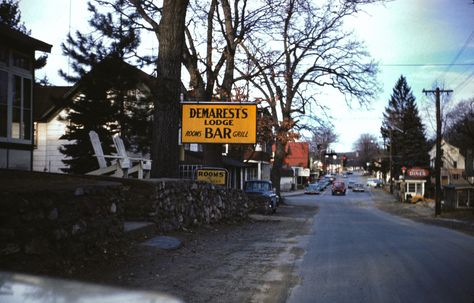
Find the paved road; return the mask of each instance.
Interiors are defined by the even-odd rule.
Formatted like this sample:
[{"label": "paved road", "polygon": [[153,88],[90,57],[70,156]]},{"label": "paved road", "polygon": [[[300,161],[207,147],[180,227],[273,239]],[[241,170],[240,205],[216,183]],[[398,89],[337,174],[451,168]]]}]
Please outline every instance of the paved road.
[{"label": "paved road", "polygon": [[359,193],[348,192],[346,196],[332,196],[329,189],[325,194],[318,196],[307,196],[289,197],[288,204],[301,204],[316,203],[321,208],[314,221],[312,233],[305,238],[306,252],[295,273],[300,279],[299,284],[292,290],[287,302],[292,303],[315,302],[461,302],[474,303],[474,238],[449,229],[417,223],[387,214],[374,208],[371,192]]}]

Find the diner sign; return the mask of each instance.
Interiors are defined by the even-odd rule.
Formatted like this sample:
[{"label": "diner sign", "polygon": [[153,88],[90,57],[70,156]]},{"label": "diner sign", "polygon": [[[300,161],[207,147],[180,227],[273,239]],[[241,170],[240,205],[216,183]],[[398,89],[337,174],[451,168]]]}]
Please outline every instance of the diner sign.
[{"label": "diner sign", "polygon": [[428,170],[423,168],[414,167],[407,170],[407,176],[411,177],[412,178],[425,178],[429,176],[429,172]]},{"label": "diner sign", "polygon": [[252,144],[256,143],[257,113],[257,107],[255,103],[233,103],[201,102],[197,103],[193,102],[182,102],[182,120],[181,143],[218,143],[222,144],[229,143],[248,143]]}]

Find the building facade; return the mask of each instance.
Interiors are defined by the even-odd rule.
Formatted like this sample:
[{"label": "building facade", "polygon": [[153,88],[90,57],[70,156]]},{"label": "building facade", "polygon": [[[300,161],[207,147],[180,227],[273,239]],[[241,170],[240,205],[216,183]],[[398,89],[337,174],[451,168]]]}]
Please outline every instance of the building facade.
[{"label": "building facade", "polygon": [[0,143],[0,168],[24,170],[31,170],[33,161],[34,134],[33,129],[33,111],[35,110],[33,102],[34,66],[35,58],[35,51],[50,52],[52,46],[46,43],[31,37],[20,32],[4,26],[0,26]]},{"label": "building facade", "polygon": [[[441,185],[456,184],[467,184],[465,173],[465,157],[463,156],[458,148],[448,143],[443,139],[441,144],[442,154],[441,177]],[[429,152],[430,160],[430,166],[433,170],[435,166],[436,150],[436,146],[433,146]]]}]

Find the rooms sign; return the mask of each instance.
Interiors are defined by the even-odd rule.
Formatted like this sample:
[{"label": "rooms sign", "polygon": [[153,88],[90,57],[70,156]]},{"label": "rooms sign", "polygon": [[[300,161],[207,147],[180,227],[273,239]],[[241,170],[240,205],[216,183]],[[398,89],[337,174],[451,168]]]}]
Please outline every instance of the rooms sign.
[{"label": "rooms sign", "polygon": [[236,103],[198,102],[200,103],[182,102],[182,122],[181,139],[182,143],[256,143],[257,107],[255,103]]}]

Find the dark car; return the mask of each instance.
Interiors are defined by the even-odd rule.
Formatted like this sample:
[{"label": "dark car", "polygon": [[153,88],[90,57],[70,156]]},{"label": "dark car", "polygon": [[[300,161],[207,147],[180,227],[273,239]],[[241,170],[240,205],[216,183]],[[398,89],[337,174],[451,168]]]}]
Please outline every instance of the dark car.
[{"label": "dark car", "polygon": [[278,195],[274,192],[273,187],[271,181],[263,180],[251,180],[245,182],[244,186],[244,190],[248,197],[256,202],[259,207],[266,213],[275,213],[279,203],[279,199]]},{"label": "dark car", "polygon": [[323,190],[324,190],[329,186],[330,182],[327,178],[327,180],[325,179],[322,180],[318,182],[318,183],[322,191]]},{"label": "dark car", "polygon": [[346,187],[344,182],[342,181],[334,181],[332,187],[332,195],[340,194],[345,195],[346,193]]}]

